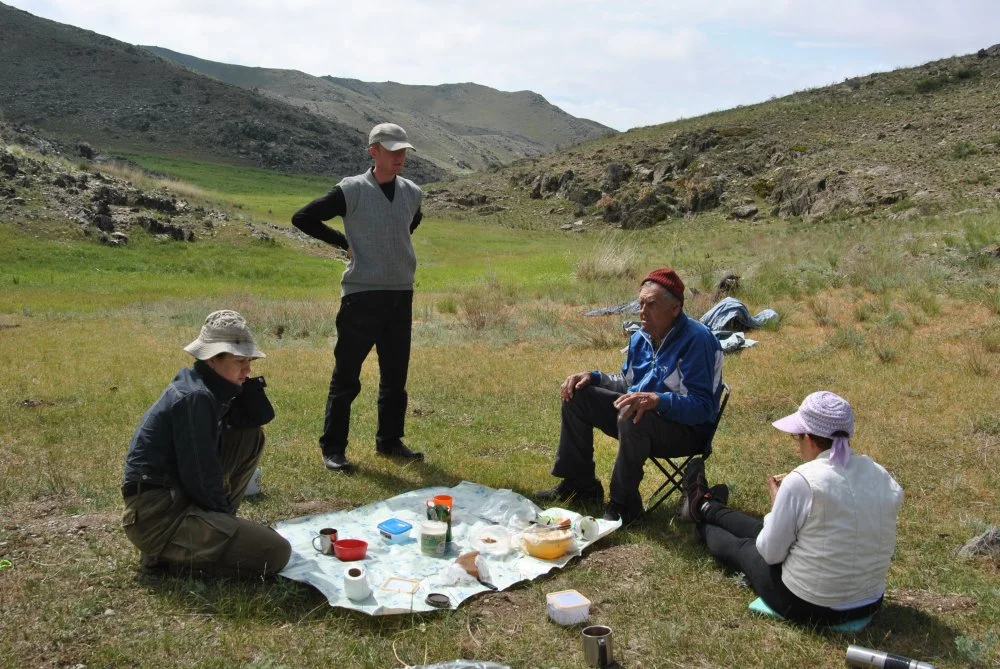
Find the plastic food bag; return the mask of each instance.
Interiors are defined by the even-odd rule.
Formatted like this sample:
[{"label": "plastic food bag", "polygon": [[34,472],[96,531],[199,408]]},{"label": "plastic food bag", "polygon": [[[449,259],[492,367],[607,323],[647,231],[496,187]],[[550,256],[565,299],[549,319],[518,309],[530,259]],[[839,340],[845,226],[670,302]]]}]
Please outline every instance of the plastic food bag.
[{"label": "plastic food bag", "polygon": [[477,515],[484,519],[513,531],[518,531],[528,526],[537,516],[541,509],[528,499],[508,489],[501,489],[496,491],[485,500]]}]

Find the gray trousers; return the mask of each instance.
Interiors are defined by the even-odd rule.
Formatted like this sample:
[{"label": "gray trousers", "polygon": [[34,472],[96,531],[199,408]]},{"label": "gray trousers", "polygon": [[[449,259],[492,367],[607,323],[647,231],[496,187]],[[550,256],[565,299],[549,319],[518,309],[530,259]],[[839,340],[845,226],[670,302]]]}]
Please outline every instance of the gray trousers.
[{"label": "gray trousers", "polygon": [[[227,576],[250,578],[276,574],[286,565],[292,550],[287,540],[267,526],[229,514],[205,510],[193,504],[181,490],[164,488],[144,491],[125,500],[123,527],[127,537],[141,551],[144,564],[166,563],[173,571],[192,570]],[[221,453],[224,472],[224,486],[229,502],[237,509],[260,460],[264,444],[263,428],[255,427],[242,429],[228,429],[223,432]]]},{"label": "gray trousers", "polygon": [[643,504],[639,489],[644,473],[644,463],[649,456],[672,458],[701,452],[705,439],[694,426],[681,424],[664,418],[656,412],[646,412],[638,423],[633,423],[633,415],[620,420],[612,403],[623,394],[596,386],[588,386],[575,392],[570,400],[563,402],[560,440],[552,475],[585,483],[595,479],[593,436],[594,427],[620,442],[610,484],[610,500],[637,514],[643,512]]}]

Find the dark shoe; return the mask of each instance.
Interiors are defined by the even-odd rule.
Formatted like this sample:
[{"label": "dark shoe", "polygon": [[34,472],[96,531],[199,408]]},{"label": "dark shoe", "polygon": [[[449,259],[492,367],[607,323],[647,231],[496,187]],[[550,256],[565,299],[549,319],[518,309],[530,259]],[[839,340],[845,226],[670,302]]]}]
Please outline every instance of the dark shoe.
[{"label": "dark shoe", "polygon": [[723,505],[727,505],[730,493],[729,486],[723,483],[721,484],[717,484],[710,487],[711,498]]},{"label": "dark shoe", "polygon": [[140,561],[139,559],[140,572],[146,574],[153,574],[166,572],[168,569],[168,564],[157,559],[144,552],[140,552]]},{"label": "dark shoe", "polygon": [[575,501],[582,504],[604,504],[604,492],[602,483],[598,479],[594,479],[590,482],[582,484],[576,480],[564,479],[553,488],[539,491],[533,494],[534,500],[547,503],[558,502]]},{"label": "dark shoe", "polygon": [[712,498],[712,493],[709,489],[704,471],[704,461],[700,458],[695,458],[689,464],[685,470],[683,477],[683,499],[677,514],[678,521],[682,523],[699,523],[704,521],[700,508],[704,501]]},{"label": "dark shoe", "polygon": [[376,448],[376,453],[381,456],[406,460],[423,460],[423,453],[411,450],[401,440],[396,440],[391,442],[378,444]]},{"label": "dark shoe", "polygon": [[329,470],[339,472],[346,472],[352,470],[353,468],[352,464],[348,461],[344,453],[339,453],[323,454],[323,460],[325,467]]},{"label": "dark shoe", "polygon": [[607,505],[602,519],[614,522],[621,519],[622,528],[636,521],[642,515],[642,511],[631,511],[625,506],[611,500]]}]

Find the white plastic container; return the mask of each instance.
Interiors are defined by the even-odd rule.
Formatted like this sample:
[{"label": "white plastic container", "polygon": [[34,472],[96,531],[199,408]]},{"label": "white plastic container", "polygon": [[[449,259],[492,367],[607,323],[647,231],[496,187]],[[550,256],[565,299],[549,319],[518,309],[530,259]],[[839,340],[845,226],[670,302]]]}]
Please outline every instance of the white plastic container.
[{"label": "white plastic container", "polygon": [[408,540],[410,536],[411,524],[396,518],[390,518],[378,524],[377,528],[381,536],[391,544],[395,544],[402,543]]},{"label": "white plastic container", "polygon": [[558,624],[566,626],[584,623],[588,620],[591,601],[574,589],[547,593],[547,611],[550,619]]}]

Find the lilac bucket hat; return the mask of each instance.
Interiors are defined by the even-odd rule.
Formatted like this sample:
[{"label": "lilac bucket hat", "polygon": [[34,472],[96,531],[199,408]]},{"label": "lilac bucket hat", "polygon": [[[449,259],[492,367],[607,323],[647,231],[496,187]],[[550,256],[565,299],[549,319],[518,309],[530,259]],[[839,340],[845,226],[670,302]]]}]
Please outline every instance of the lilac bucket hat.
[{"label": "lilac bucket hat", "polygon": [[245,319],[238,312],[230,310],[219,310],[208,315],[201,329],[198,337],[183,349],[199,360],[207,360],[220,353],[229,353],[233,355],[257,359],[266,357],[264,353],[257,348]]},{"label": "lilac bucket hat", "polygon": [[[854,433],[854,413],[849,403],[837,394],[827,391],[820,391],[807,395],[796,412],[771,423],[776,429],[792,434],[810,434],[833,439],[831,458],[836,464],[845,465],[851,453],[849,438]],[[835,433],[844,433],[835,437]]]}]

